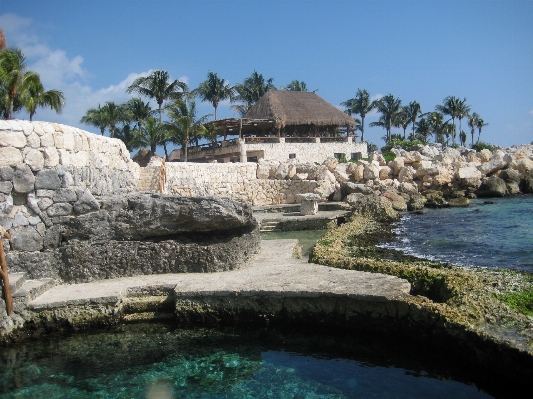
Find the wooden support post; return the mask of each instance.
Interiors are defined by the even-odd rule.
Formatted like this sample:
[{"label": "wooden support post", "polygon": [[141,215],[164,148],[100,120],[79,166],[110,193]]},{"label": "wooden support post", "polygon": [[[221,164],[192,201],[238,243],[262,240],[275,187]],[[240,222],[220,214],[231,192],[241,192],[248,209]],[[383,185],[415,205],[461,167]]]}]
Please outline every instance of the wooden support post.
[{"label": "wooden support post", "polygon": [[[7,312],[9,316],[12,314],[13,307],[8,272],[3,246],[3,242],[0,242],[0,274],[2,278],[4,289],[4,295],[6,304]],[[11,239],[10,235],[4,229],[0,227],[0,241],[4,237]]]},{"label": "wooden support post", "polygon": [[242,139],[242,118],[240,118],[239,123],[239,138]]}]

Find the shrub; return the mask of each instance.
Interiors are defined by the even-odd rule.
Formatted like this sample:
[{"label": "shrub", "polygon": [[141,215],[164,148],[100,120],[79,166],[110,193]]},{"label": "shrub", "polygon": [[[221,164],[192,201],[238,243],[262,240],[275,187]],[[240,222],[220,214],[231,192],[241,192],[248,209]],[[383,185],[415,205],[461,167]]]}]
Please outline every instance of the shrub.
[{"label": "shrub", "polygon": [[367,146],[368,152],[374,152],[378,150],[378,146],[377,145],[370,142],[367,142]]},{"label": "shrub", "polygon": [[383,153],[384,158],[387,163],[395,159],[396,158],[396,154],[389,152],[385,153]]},{"label": "shrub", "polygon": [[479,152],[484,149],[487,149],[493,152],[496,150],[496,147],[488,143],[482,142],[484,141],[480,141],[475,144],[471,145],[471,148]]},{"label": "shrub", "polygon": [[412,151],[416,145],[424,145],[424,143],[420,141],[416,140],[390,140],[385,146],[381,148],[382,153],[384,153],[384,154],[388,152],[393,148],[399,148],[403,149],[407,151]]}]

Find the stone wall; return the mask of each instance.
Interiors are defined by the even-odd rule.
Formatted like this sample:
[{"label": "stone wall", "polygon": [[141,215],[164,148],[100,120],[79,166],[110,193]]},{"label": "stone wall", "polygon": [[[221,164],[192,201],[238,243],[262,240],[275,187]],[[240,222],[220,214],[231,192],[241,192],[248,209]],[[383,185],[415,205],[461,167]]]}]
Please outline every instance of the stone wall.
[{"label": "stone wall", "polygon": [[131,161],[129,153],[122,141],[93,134],[76,128],[53,123],[12,120],[6,121],[0,119],[0,224],[11,234],[10,246],[5,244],[7,252],[11,250],[32,252],[45,250],[56,237],[53,226],[69,215],[77,215],[96,210],[99,206],[94,196],[118,194],[137,190],[139,171],[138,165]]},{"label": "stone wall", "polygon": [[[164,193],[185,196],[202,197],[209,196],[229,199],[253,205],[266,205],[271,204],[294,203],[298,202],[297,194],[313,192],[317,186],[317,181],[306,180],[258,179],[257,174],[258,163],[168,163],[164,167],[166,178]],[[160,184],[162,165],[161,159],[154,158],[146,168],[142,168],[139,181],[139,190],[157,192]]]},{"label": "stone wall", "polygon": [[[293,159],[300,163],[322,162],[336,154],[343,154],[347,160],[352,159],[352,154],[359,153],[363,159],[368,156],[366,143],[357,142],[351,137],[347,137],[335,139],[329,138],[307,138],[303,139],[280,137],[271,138],[255,138],[237,139],[220,143],[220,146],[214,148],[208,147],[193,147],[188,150],[188,160],[203,159],[216,159],[218,163],[239,162],[245,162],[247,158],[253,157],[270,161],[284,162]],[[179,154],[178,160],[183,157],[182,150],[176,150]],[[313,142],[295,142],[298,140],[308,140]]]}]

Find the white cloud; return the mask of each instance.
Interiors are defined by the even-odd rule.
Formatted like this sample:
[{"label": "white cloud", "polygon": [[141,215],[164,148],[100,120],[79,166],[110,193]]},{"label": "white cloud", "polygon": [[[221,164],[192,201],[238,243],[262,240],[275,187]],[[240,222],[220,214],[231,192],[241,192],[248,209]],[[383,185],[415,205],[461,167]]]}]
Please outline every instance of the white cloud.
[{"label": "white cloud", "polygon": [[[23,18],[13,14],[2,14],[0,18],[0,24],[6,35],[9,46],[20,47],[29,61],[28,69],[39,73],[45,89],[54,89],[62,91],[67,101],[61,115],[49,109],[39,108],[34,118],[38,120],[51,121],[77,127],[97,133],[95,128],[80,124],[80,120],[87,110],[109,101],[120,103],[127,101],[132,96],[126,93],[126,89],[137,77],[149,75],[153,70],[137,73],[130,73],[121,82],[102,88],[94,89],[88,83],[91,73],[83,68],[83,55],[70,56],[64,50],[51,48],[31,32],[32,19]],[[27,119],[27,112],[21,111],[15,117]],[[186,76],[177,78],[187,83],[190,79]],[[158,106],[152,102],[153,107]]]},{"label": "white cloud", "polygon": [[[385,96],[384,95],[379,93],[370,97],[370,102],[377,100],[381,100],[380,99]],[[379,114],[378,113],[376,109],[373,110],[367,114],[367,116],[371,116]]]},{"label": "white cloud", "polygon": [[532,110],[528,113],[531,115],[533,115],[533,110]]}]

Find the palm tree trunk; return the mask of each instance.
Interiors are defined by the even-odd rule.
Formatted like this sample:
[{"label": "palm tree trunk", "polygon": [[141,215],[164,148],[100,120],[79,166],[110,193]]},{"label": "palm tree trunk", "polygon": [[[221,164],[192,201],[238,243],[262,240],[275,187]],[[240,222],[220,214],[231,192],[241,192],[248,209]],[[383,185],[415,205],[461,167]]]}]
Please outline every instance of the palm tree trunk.
[{"label": "palm tree trunk", "polygon": [[362,119],[361,128],[361,142],[364,142],[364,118],[365,118],[362,114],[361,117],[361,121]]},{"label": "palm tree trunk", "polygon": [[184,158],[183,162],[187,162],[188,148],[188,140],[185,140],[184,143],[183,147],[184,153]]},{"label": "palm tree trunk", "polygon": [[150,151],[154,154],[155,154],[156,149],[156,145],[154,144],[152,144],[151,147]]},{"label": "palm tree trunk", "polygon": [[168,160],[168,155],[166,142],[163,143],[163,144],[165,156],[165,160]]}]

